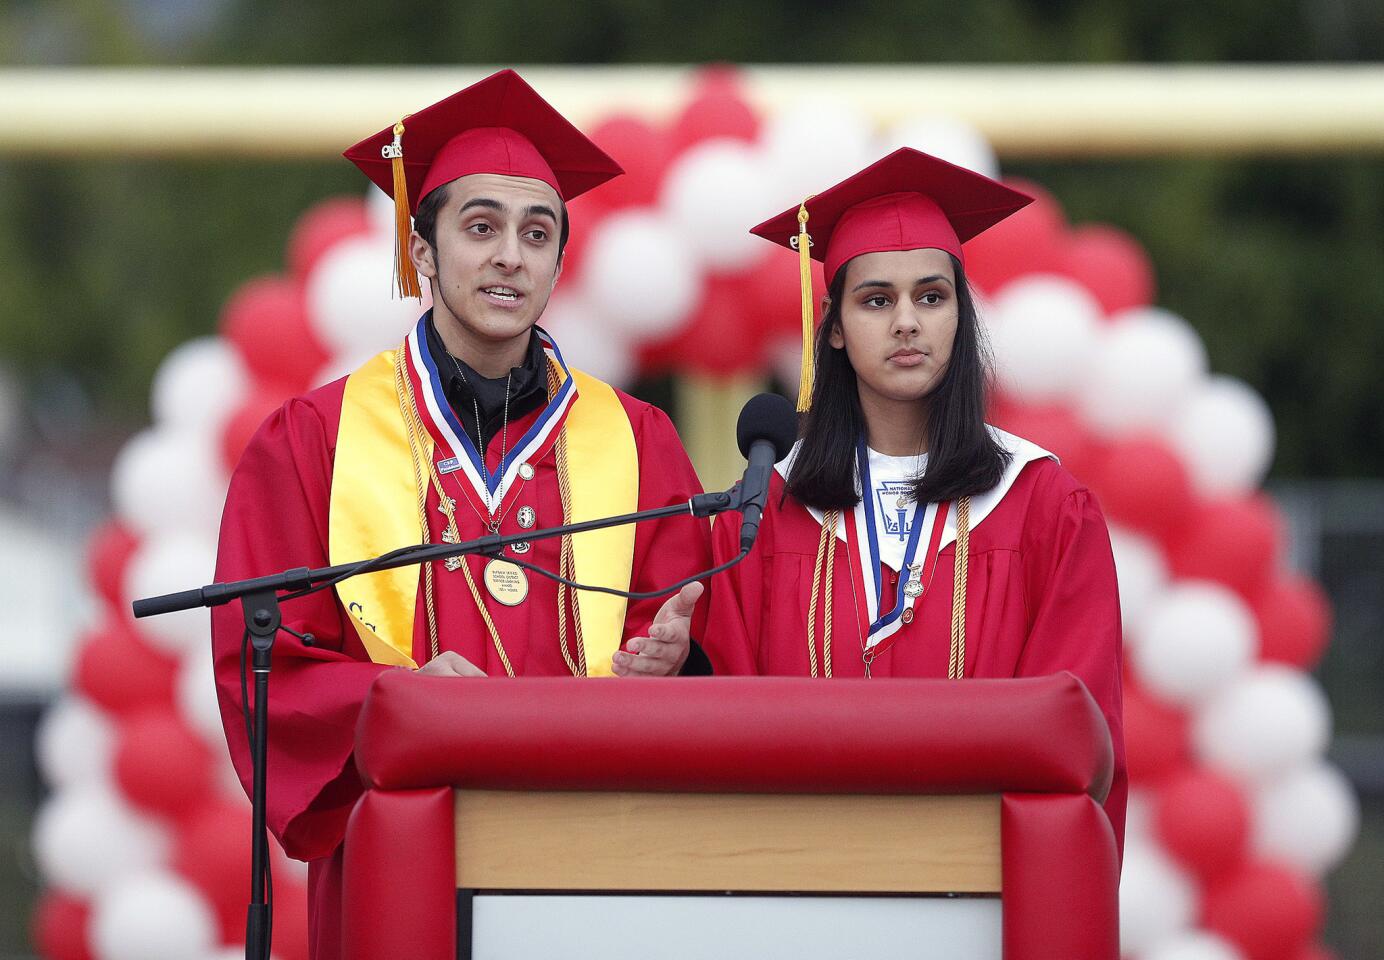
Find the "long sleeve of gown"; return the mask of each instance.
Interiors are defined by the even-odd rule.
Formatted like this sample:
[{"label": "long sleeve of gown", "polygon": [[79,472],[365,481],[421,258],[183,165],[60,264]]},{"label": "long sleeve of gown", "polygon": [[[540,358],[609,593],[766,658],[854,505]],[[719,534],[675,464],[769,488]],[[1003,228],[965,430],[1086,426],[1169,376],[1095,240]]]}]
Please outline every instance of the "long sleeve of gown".
[{"label": "long sleeve of gown", "polygon": [[[703,645],[716,675],[752,675],[758,673],[758,624],[747,621],[752,612],[761,610],[764,585],[763,559],[765,547],[758,544],[744,560],[713,578],[708,596],[701,605],[707,609],[706,634]],[[718,565],[730,561],[740,552],[740,513],[723,513],[715,520],[712,533],[712,565]],[[764,519],[766,528],[770,519],[767,510]]]},{"label": "long sleeve of gown", "polygon": [[[361,788],[351,757],[356,720],[368,687],[385,667],[369,661],[330,589],[283,604],[283,624],[316,639],[312,647],[282,631],[276,639],[269,683],[269,731],[267,761],[267,822],[290,856],[306,860],[329,855],[343,837],[347,816]],[[300,566],[326,567],[333,438],[311,400],[294,399],[269,418],[253,438],[232,477],[222,521],[216,575],[218,580],[242,579]],[[247,793],[251,783],[251,764],[242,712],[239,661],[244,625],[239,602],[215,609],[211,622],[216,687],[231,756]]]},{"label": "long sleeve of gown", "polygon": [[1128,786],[1122,723],[1121,663],[1122,637],[1114,561],[1105,519],[1092,493],[1080,487],[1055,502],[1055,511],[1026,529],[1026,591],[1030,604],[1031,623],[1015,676],[1040,676],[1069,670],[1083,681],[1099,706],[1108,725],[1114,749],[1114,777],[1104,806],[1122,851]]},{"label": "long sleeve of gown", "polygon": [[[662,410],[647,404],[633,403],[626,405],[634,426],[639,458],[639,482],[638,509],[643,510],[683,503],[702,492],[701,484],[669,418]],[[661,589],[711,567],[707,519],[681,516],[641,522],[636,529],[630,590],[638,592]],[[623,640],[645,635],[667,597],[628,601]],[[704,616],[701,603],[691,622],[694,641],[702,636]]]}]

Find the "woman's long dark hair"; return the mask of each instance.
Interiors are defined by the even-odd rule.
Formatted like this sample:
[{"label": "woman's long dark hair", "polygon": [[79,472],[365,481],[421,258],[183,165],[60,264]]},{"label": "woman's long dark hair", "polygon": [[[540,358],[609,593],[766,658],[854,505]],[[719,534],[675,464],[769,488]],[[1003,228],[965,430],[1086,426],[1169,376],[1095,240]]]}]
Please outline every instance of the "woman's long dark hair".
[{"label": "woman's long dark hair", "polygon": [[[920,402],[928,405],[927,431],[928,461],[924,474],[916,480],[912,496],[917,503],[951,500],[984,492],[998,483],[1011,458],[985,427],[986,394],[990,376],[989,353],[961,262],[952,256],[958,302],[958,322],[950,359],[940,383]],[[829,340],[832,330],[840,326],[846,269],[844,265],[829,286],[830,306],[817,333],[815,380],[811,407],[800,427],[801,444],[787,483],[787,491],[804,504],[821,510],[853,508],[860,498],[856,484],[856,450],[858,438],[865,433],[865,421],[858,394],[857,377],[844,349],[833,348]]]}]

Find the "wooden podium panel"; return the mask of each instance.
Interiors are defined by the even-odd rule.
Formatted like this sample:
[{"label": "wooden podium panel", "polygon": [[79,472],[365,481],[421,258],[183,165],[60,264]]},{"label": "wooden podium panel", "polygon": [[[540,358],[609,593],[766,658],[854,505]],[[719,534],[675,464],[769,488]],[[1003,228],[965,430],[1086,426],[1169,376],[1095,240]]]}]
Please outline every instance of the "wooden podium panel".
[{"label": "wooden podium panel", "polygon": [[856,795],[455,790],[456,880],[458,888],[475,890],[690,891],[998,894],[1001,890],[1000,795]]}]

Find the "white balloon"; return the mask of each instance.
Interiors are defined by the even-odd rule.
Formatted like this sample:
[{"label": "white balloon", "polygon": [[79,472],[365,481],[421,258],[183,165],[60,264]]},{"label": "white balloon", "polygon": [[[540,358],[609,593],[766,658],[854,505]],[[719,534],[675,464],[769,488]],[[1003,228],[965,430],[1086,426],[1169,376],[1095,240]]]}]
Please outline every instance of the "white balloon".
[{"label": "white balloon", "polygon": [[1019,399],[1037,402],[1056,401],[1074,392],[1087,377],[1101,316],[1100,304],[1082,287],[1069,279],[1048,275],[1028,275],[1003,286],[994,297],[993,311],[1001,315],[992,330],[997,376],[1003,385]]},{"label": "white balloon", "polygon": [[38,766],[47,785],[60,791],[85,784],[108,779],[115,739],[113,728],[105,713],[79,694],[71,691],[58,699],[46,710],[36,730],[35,751]]},{"label": "white balloon", "polygon": [[582,271],[582,291],[575,291],[590,305],[599,323],[618,329],[622,336],[634,342],[661,338],[683,327],[701,292],[701,280],[696,266],[686,254],[686,243],[666,220],[647,211],[633,210],[614,213],[599,224],[589,243]]},{"label": "white balloon", "polygon": [[1197,912],[1197,895],[1193,883],[1160,849],[1151,844],[1133,842],[1126,845],[1119,892],[1121,954],[1126,957],[1147,951],[1186,930],[1195,919]]},{"label": "white balloon", "polygon": [[181,659],[174,692],[176,704],[182,717],[192,730],[201,735],[219,756],[227,749],[215,687],[210,647],[209,643],[192,643]]},{"label": "white balloon", "polygon": [[575,295],[553,297],[544,313],[541,324],[552,336],[569,368],[580,370],[617,387],[626,387],[632,382],[637,371],[635,359],[628,344],[619,330],[600,323],[589,306]]},{"label": "white balloon", "polygon": [[395,298],[393,284],[393,242],[370,234],[346,239],[334,245],[322,256],[308,277],[306,291],[309,321],[322,343],[332,351],[355,355],[375,353],[396,346],[427,308],[428,300],[426,278],[421,278],[425,293],[423,302],[409,298]]},{"label": "white balloon", "polygon": [[1348,780],[1338,769],[1324,762],[1311,762],[1262,787],[1254,796],[1254,846],[1267,858],[1291,864],[1320,877],[1338,864],[1351,847],[1359,828],[1359,804]]},{"label": "white balloon", "polygon": [[151,535],[190,528],[214,531],[218,522],[228,480],[215,446],[215,434],[164,427],[153,427],[136,434],[121,448],[112,467],[111,494],[116,514],[140,535]]},{"label": "white balloon", "polygon": [[1121,313],[1101,328],[1090,370],[1080,392],[1080,410],[1087,424],[1105,436],[1116,437],[1144,427],[1150,429],[1166,425],[1184,397],[1190,395],[1206,374],[1207,360],[1204,346],[1195,331],[1182,318],[1159,308],[1138,308]]},{"label": "white balloon", "polygon": [[1252,613],[1235,593],[1217,584],[1203,581],[1178,581],[1149,603],[1148,609],[1133,631],[1139,637],[1130,650],[1139,676],[1151,691],[1173,704],[1196,704],[1219,691],[1249,667],[1258,649],[1258,628]]},{"label": "white balloon", "polygon": [[169,872],[152,871],[134,877],[99,896],[94,904],[88,941],[99,960],[186,960],[210,953],[219,941],[218,923],[211,907],[203,896],[188,882]]},{"label": "white balloon", "polygon": [[872,156],[873,132],[865,116],[845,102],[831,98],[812,98],[773,113],[767,119],[760,136],[768,179],[767,193],[746,210],[751,223],[779,212],[788,205],[798,203],[811,194],[819,193],[879,158]]},{"label": "white balloon", "polygon": [[119,883],[129,876],[163,863],[170,852],[170,838],[158,824],[133,810],[109,787],[98,784],[88,784],[57,792],[41,807],[36,817],[32,837],[35,858],[45,878],[53,885],[85,895],[92,895]]},{"label": "white balloon", "polygon": [[1242,780],[1267,782],[1319,756],[1329,740],[1331,725],[1330,707],[1315,680],[1295,669],[1276,664],[1261,664],[1207,702],[1193,719],[1193,738],[1199,755],[1208,763]]},{"label": "white balloon", "polygon": [[943,114],[921,114],[907,119],[889,128],[878,141],[877,155],[884,156],[901,147],[910,147],[957,165],[992,178],[1000,177],[1000,166],[996,154],[983,134],[973,125],[959,118]]},{"label": "white balloon", "polygon": [[1154,843],[1154,820],[1156,813],[1156,802],[1148,790],[1135,787],[1130,787],[1127,799],[1125,834],[1127,844],[1144,843]]},{"label": "white balloon", "polygon": [[217,433],[231,414],[239,407],[249,388],[249,376],[238,353],[227,341],[217,335],[189,340],[173,349],[163,360],[154,376],[151,387],[151,407],[155,423],[188,430]]},{"label": "white balloon", "polygon": [[1220,937],[1205,931],[1198,930],[1181,934],[1162,942],[1151,950],[1143,954],[1140,960],[1245,960],[1244,954],[1229,942]]},{"label": "white balloon", "polygon": [[1136,642],[1142,634],[1133,627],[1146,615],[1152,602],[1168,584],[1167,564],[1162,549],[1150,538],[1113,523],[1108,526],[1116,567],[1121,612],[1126,640]]},{"label": "white balloon", "polygon": [[391,253],[396,231],[396,212],[393,197],[380,189],[373,187],[366,192],[365,198],[367,218],[373,235],[381,242],[390,243]]},{"label": "white balloon", "polygon": [[345,377],[356,371],[379,351],[364,351],[358,354],[346,353],[338,354],[326,362],[310,380],[312,388],[323,386]]},{"label": "white balloon", "polygon": [[147,535],[190,529],[215,531],[223,504],[228,478],[215,447],[216,434],[155,427],[135,435],[119,450],[112,468],[111,493],[116,514],[138,534]]},{"label": "white balloon", "polygon": [[[131,599],[144,598],[196,588],[214,580],[216,542],[208,536],[191,533],[169,533],[143,539],[130,560],[125,576],[124,594]],[[204,607],[159,615],[141,621],[144,636],[154,644],[175,654],[180,654],[194,645],[209,643],[210,614]]]},{"label": "white balloon", "polygon": [[1205,381],[1180,407],[1168,430],[1168,437],[1173,447],[1180,455],[1198,492],[1208,497],[1248,492],[1257,488],[1271,465],[1275,444],[1275,430],[1271,412],[1262,397],[1242,381],[1227,376],[1214,376]]},{"label": "white balloon", "polygon": [[684,239],[686,248],[711,269],[728,269],[742,267],[748,259],[762,252],[764,242],[746,230],[745,212],[762,204],[768,185],[760,153],[741,140],[717,138],[701,142],[684,152],[668,170],[661,189],[661,205],[669,222]]}]

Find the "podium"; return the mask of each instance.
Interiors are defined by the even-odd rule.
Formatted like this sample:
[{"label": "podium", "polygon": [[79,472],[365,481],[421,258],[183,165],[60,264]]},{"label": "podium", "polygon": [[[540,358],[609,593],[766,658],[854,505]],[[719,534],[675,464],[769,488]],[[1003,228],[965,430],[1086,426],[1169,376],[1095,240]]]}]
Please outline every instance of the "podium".
[{"label": "podium", "polygon": [[1014,680],[816,680],[788,678],[571,679],[463,680],[392,671],[380,676],[366,700],[358,728],[356,760],[367,788],[351,814],[345,841],[343,942],[351,960],[548,957],[915,957],[1116,960],[1119,864],[1114,835],[1101,807],[1113,770],[1110,737],[1099,710],[1081,682],[1069,674]]}]

